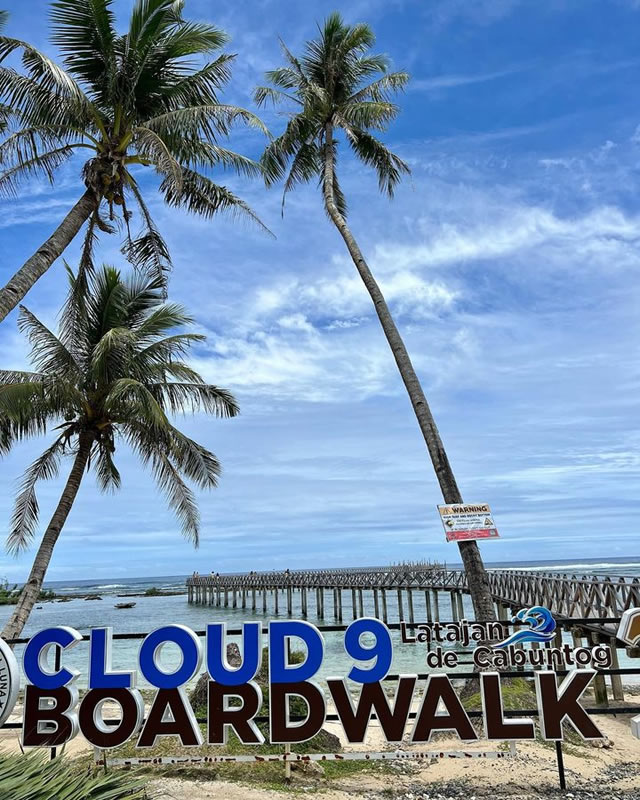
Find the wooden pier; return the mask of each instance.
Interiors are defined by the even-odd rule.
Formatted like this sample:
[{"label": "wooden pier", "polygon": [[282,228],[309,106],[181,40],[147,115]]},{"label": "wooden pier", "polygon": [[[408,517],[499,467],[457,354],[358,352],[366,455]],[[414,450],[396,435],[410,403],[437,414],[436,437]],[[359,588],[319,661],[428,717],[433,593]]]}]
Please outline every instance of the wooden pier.
[{"label": "wooden pier", "polygon": [[[272,571],[226,574],[195,575],[187,580],[188,603],[246,610],[261,614],[297,616],[341,624],[366,615],[378,617],[385,622],[413,622],[456,621],[473,617],[465,571],[434,565],[402,566]],[[561,647],[563,631],[570,632],[574,645],[603,643],[610,644],[614,659],[614,667],[618,667],[616,626],[603,620],[617,618],[627,609],[640,607],[640,577],[603,577],[566,575],[518,570],[489,570],[488,575],[498,619],[508,621],[520,609],[538,605],[548,608],[559,621],[555,644]],[[607,689],[603,675],[595,679],[595,693],[598,703],[607,703]],[[610,675],[610,682],[614,700],[624,699],[621,675]],[[570,619],[582,622],[562,622]]]},{"label": "wooden pier", "polygon": [[[402,566],[349,568],[197,575],[187,580],[189,603],[247,609],[268,613],[292,615],[295,595],[300,597],[295,609],[302,617],[313,616],[321,620],[332,618],[336,621],[363,616],[365,606],[383,621],[431,621],[440,619],[440,608],[444,594],[453,622],[463,618],[471,609],[466,574],[462,571],[439,566]],[[499,618],[526,607],[541,605],[550,609],[555,616],[563,618],[618,618],[627,609],[640,606],[640,577],[613,578],[565,575],[517,570],[489,570],[489,582]],[[389,595],[394,597],[394,618],[389,612]]]}]

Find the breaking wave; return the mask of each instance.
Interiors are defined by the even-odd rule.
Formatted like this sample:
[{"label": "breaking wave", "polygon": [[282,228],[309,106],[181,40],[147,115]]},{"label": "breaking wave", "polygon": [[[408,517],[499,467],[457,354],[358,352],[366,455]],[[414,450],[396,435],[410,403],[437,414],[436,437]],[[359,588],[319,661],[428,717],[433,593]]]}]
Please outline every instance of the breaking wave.
[{"label": "breaking wave", "polygon": [[519,628],[505,640],[495,645],[498,648],[504,648],[518,643],[531,642],[544,643],[552,640],[555,635],[556,623],[550,611],[544,607],[536,606],[527,609],[523,609],[517,613],[513,620],[525,623],[529,627]]}]

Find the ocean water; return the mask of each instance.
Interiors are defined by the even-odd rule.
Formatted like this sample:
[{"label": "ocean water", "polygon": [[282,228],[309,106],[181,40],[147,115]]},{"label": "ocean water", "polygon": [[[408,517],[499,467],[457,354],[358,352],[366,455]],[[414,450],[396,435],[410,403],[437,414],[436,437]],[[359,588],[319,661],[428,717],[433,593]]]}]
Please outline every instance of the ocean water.
[{"label": "ocean water", "polygon": [[[109,626],[117,633],[144,633],[168,623],[181,623],[201,632],[209,623],[225,621],[229,628],[237,628],[245,621],[266,621],[276,618],[273,612],[273,599],[269,597],[269,610],[266,615],[246,609],[188,605],[186,594],[163,597],[134,597],[124,599],[122,595],[143,593],[152,586],[167,591],[185,591],[185,575],[172,576],[47,582],[46,586],[60,595],[97,594],[102,600],[71,599],[67,602],[42,603],[34,609],[23,634],[26,638],[45,627],[67,625],[75,628],[83,634],[88,634],[91,628]],[[487,564],[490,569],[511,569],[516,568],[580,576],[640,576],[640,557],[624,559],[534,562]],[[352,665],[343,648],[343,633],[325,632],[325,659],[319,679],[346,675]],[[395,640],[393,673],[426,672],[424,645],[401,645],[399,631],[391,633]],[[113,668],[135,670],[141,640],[116,640],[113,646]],[[83,642],[65,654],[65,665],[80,670],[79,687],[85,687],[88,668],[88,643]],[[169,645],[162,649],[161,662],[167,670],[178,665],[180,656],[176,649]],[[415,621],[425,620],[424,595],[417,591],[414,595]],[[440,619],[446,621],[452,619],[447,593],[440,593]],[[389,620],[398,620],[395,593],[388,592]],[[344,623],[350,622],[351,592],[346,590],[343,595]],[[640,668],[638,660],[627,659],[624,650],[619,650],[620,666]],[[309,621],[316,622],[314,592],[309,592]],[[365,597],[364,611],[366,615],[374,616],[372,597]],[[300,618],[299,594],[294,593],[293,618]],[[332,624],[328,592],[325,601],[325,624]],[[469,656],[462,654],[459,671],[470,671]],[[117,602],[135,602],[135,608],[123,610],[114,608]],[[0,624],[9,617],[12,607],[0,607]],[[472,619],[470,598],[464,597],[467,618]],[[622,676],[625,683],[640,682],[640,676]],[[286,614],[281,601],[279,619],[286,619]],[[21,657],[22,647],[17,646],[16,654]],[[144,681],[140,679],[138,685],[144,688]]]}]

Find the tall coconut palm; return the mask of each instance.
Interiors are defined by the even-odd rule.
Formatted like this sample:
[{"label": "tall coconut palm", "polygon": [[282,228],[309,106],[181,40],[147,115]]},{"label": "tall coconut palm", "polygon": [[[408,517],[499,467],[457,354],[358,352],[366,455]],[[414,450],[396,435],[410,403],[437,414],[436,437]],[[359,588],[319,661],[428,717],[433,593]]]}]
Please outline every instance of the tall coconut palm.
[{"label": "tall coconut palm", "polygon": [[[209,168],[218,166],[251,175],[260,172],[257,163],[220,145],[237,119],[265,130],[258,118],[243,109],[219,102],[219,92],[229,80],[233,54],[216,54],[228,40],[227,34],[212,25],[187,21],[182,16],[183,2],[175,0],[136,0],[126,34],[116,32],[111,0],[56,0],[51,7],[52,39],[62,58],[61,66],[25,42],[0,35],[0,62],[15,52],[21,53],[23,71],[0,65],[0,100],[14,110],[12,131],[0,146],[0,195],[17,196],[23,180],[37,174],[53,182],[59,167],[79,151],[88,153],[82,171],[84,192],[56,229],[0,291],[0,322],[6,317],[70,243],[88,219],[87,243],[100,228],[111,232],[115,206],[120,207],[127,230],[131,214],[126,205],[129,197],[139,208],[143,231],[133,240],[128,236],[128,254],[137,266],[162,272],[169,263],[169,254],[148,209],[135,168],[152,167],[161,175],[160,191],[167,203],[209,217],[221,210],[245,214],[259,222],[249,207],[226,187],[213,182],[206,174]],[[102,206],[108,207],[109,221],[101,217]]]},{"label": "tall coconut palm", "polygon": [[114,461],[117,442],[126,442],[144,464],[148,465],[179,519],[184,535],[197,546],[199,535],[199,516],[195,498],[184,478],[203,488],[215,488],[221,467],[214,454],[176,428],[170,420],[175,412],[200,411],[230,418],[239,412],[231,393],[208,384],[181,359],[202,336],[181,330],[192,321],[178,305],[163,303],[163,283],[138,275],[125,281],[114,267],[105,267],[87,278],[86,291],[78,291],[77,279],[70,273],[71,293],[62,314],[61,334],[57,337],[23,306],[20,311],[19,328],[29,337],[34,372],[0,371],[0,452],[8,452],[18,441],[51,431],[55,439],[24,474],[16,500],[7,543],[9,551],[18,552],[26,548],[35,535],[38,519],[37,482],[57,476],[62,455],[71,456],[72,466],[58,504],[42,538],[27,582],[12,616],[1,634],[4,638],[18,637],[40,592],[56,544],[86,471],[93,467],[100,490],[112,491],[120,487],[120,475]]},{"label": "tall coconut palm", "polygon": [[[270,143],[261,158],[268,184],[284,178],[283,205],[286,194],[296,186],[318,178],[326,211],[339,232],[369,293],[407,391],[431,458],[445,502],[460,503],[462,498],[434,419],[404,343],[381,291],[346,220],[346,202],[338,180],[337,159],[339,144],[346,143],[358,159],[376,171],[380,190],[391,197],[402,175],[409,172],[408,166],[371,132],[384,131],[400,110],[392,99],[395,92],[403,89],[409,79],[407,72],[390,72],[387,56],[370,53],[376,38],[367,24],[346,25],[339,14],[334,13],[327,18],[317,39],[307,42],[302,58],[297,58],[282,44],[286,65],[265,74],[271,86],[257,88],[254,96],[259,105],[285,103],[292,107],[284,133]],[[476,541],[467,541],[459,544],[477,619],[489,620],[496,618],[486,573]]]}]

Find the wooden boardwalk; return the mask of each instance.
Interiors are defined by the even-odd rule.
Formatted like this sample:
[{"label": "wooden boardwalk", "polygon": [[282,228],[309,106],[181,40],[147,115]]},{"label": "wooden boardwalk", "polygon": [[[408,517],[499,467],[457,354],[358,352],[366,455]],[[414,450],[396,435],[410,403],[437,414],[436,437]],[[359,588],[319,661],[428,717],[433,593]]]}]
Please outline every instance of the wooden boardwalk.
[{"label": "wooden boardwalk", "polygon": [[[189,603],[249,609],[256,611],[292,614],[295,609],[302,617],[313,616],[321,620],[331,617],[340,623],[347,614],[353,618],[364,615],[365,605],[384,621],[431,621],[440,619],[439,607],[444,593],[451,620],[456,621],[465,616],[465,598],[469,594],[465,572],[436,565],[399,566],[301,570],[194,576],[187,581]],[[522,608],[539,605],[549,608],[558,618],[618,618],[627,608],[640,607],[640,577],[619,578],[566,575],[518,570],[489,570],[491,591],[501,620]],[[393,592],[393,610],[388,601],[388,592]],[[299,594],[299,602],[293,601]]]}]

